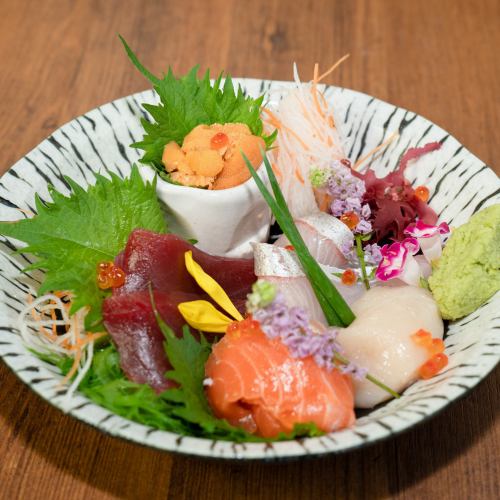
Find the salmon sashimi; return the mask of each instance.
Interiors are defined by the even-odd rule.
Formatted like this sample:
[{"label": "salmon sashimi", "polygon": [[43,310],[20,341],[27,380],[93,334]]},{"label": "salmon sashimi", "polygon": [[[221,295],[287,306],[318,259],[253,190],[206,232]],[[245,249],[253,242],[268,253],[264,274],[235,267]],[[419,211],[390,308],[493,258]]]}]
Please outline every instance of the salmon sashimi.
[{"label": "salmon sashimi", "polygon": [[314,423],[321,431],[330,432],[350,425],[355,421],[353,388],[350,376],[340,373],[337,369],[329,370],[319,367],[311,356],[301,359],[292,357],[287,347],[278,339],[269,339],[261,329],[258,322],[248,318],[241,322],[232,324],[225,335],[214,347],[205,367],[208,400],[216,416],[227,419],[230,423],[266,438],[275,437],[281,432],[290,432],[297,423]]}]

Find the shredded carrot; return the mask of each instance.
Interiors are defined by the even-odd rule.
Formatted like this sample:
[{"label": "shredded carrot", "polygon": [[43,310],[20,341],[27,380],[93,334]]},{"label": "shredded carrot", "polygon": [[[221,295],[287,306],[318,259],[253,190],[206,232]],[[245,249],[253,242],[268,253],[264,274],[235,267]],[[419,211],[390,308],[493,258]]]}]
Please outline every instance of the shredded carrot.
[{"label": "shredded carrot", "polygon": [[324,107],[327,108],[328,108],[328,104],[325,98],[323,93],[321,92],[320,91],[319,96],[320,98]]},{"label": "shredded carrot", "polygon": [[266,108],[262,108],[271,119],[270,123],[277,128],[281,129],[281,128],[288,132],[296,138],[306,150],[310,150],[308,146],[291,128],[284,126],[276,116],[276,115]]},{"label": "shredded carrot", "polygon": [[275,162],[271,163],[272,169],[276,176],[281,180],[283,177],[283,175],[281,171]]},{"label": "shredded carrot", "polygon": [[367,159],[371,157],[376,153],[387,146],[395,139],[399,137],[399,132],[395,132],[389,136],[390,137],[373,149],[367,154],[360,159],[356,161],[356,162],[352,168],[355,170],[357,170],[363,162]]},{"label": "shredded carrot", "polygon": [[342,57],[335,63],[324,73],[317,78],[316,82],[318,83],[331,73],[342,63],[348,58],[350,57],[350,54],[347,54]]},{"label": "shredded carrot", "polygon": [[298,179],[301,184],[304,184],[305,182],[303,177],[299,169],[297,168],[295,168],[295,175],[297,179]]},{"label": "shredded carrot", "polygon": [[311,89],[311,91],[316,109],[322,118],[326,117],[325,116],[325,115],[319,104],[318,97],[317,85],[318,79],[318,64],[316,63],[314,67],[314,71],[313,82]]},{"label": "shredded carrot", "polygon": [[318,63],[315,63],[313,73],[313,83],[316,84],[318,80],[318,77],[319,67]]},{"label": "shredded carrot", "polygon": [[72,377],[76,372],[79,366],[81,359],[82,355],[82,351],[78,350],[75,355],[73,363],[71,368],[64,378],[61,381],[61,385],[63,385],[67,383]]},{"label": "shredded carrot", "polygon": [[290,134],[294,137],[299,141],[304,149],[308,151],[310,149],[309,147],[297,133],[292,129],[288,127],[284,127],[284,130]]},{"label": "shredded carrot", "polygon": [[261,109],[268,115],[270,119],[270,123],[277,128],[280,129],[282,128],[282,124],[275,114],[268,109],[264,107]]},{"label": "shredded carrot", "polygon": [[[53,333],[45,329],[44,325],[39,324],[39,330],[41,334],[45,337],[50,340],[55,340],[53,339],[58,338]],[[36,322],[39,323],[42,319],[42,317],[38,314],[34,308],[32,308],[31,311],[31,315]],[[28,304],[31,304],[33,302],[33,298],[31,294],[28,294]]]},{"label": "shredded carrot", "polygon": [[322,132],[321,129],[316,126],[316,120],[312,119],[307,110],[302,102],[300,104],[302,110],[304,114],[304,116],[306,116],[317,135],[319,136],[321,140],[325,140]]}]

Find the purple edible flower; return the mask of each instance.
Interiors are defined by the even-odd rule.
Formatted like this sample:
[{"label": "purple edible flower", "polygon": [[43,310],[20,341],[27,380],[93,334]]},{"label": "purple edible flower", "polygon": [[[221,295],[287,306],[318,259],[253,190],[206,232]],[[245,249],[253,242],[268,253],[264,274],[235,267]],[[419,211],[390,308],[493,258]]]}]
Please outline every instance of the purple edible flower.
[{"label": "purple edible flower", "polygon": [[328,183],[329,192],[333,198],[338,199],[346,200],[350,198],[361,199],[366,191],[364,182],[360,179],[353,176],[351,170],[340,162],[332,162],[333,175],[329,178]]},{"label": "purple edible flower", "polygon": [[369,244],[365,245],[364,249],[364,253],[365,263],[370,264],[376,266],[380,263],[382,259],[382,255],[381,248],[378,244],[374,243],[375,244]]},{"label": "purple edible flower", "polygon": [[[292,357],[299,358],[312,357],[319,367],[324,367],[329,371],[338,366],[335,361],[335,354],[343,351],[337,340],[338,331],[331,328],[318,332],[311,328],[307,312],[302,307],[287,307],[282,293],[278,292],[272,303],[265,307],[253,311],[253,318],[259,322],[262,330],[269,339],[280,339],[289,350]],[[349,365],[339,367],[343,373],[361,374],[365,373],[362,369]]]},{"label": "purple edible flower", "polygon": [[352,240],[348,241],[347,241],[341,245],[339,249],[346,259],[348,261],[352,263],[357,261],[357,256],[356,251],[354,247],[354,243]]},{"label": "purple edible flower", "polygon": [[367,220],[361,219],[360,221],[355,228],[354,232],[358,233],[363,234],[368,234],[372,232],[372,226],[371,222]]},{"label": "purple edible flower", "polygon": [[350,374],[353,378],[357,380],[361,380],[365,378],[368,373],[368,371],[366,368],[360,367],[355,364],[351,362],[350,363],[342,365],[339,366],[339,370],[343,373],[346,374]]},{"label": "purple edible flower", "polygon": [[368,204],[363,204],[362,200],[366,190],[365,185],[363,180],[356,177],[352,174],[351,169],[340,162],[335,162],[332,165],[333,172],[328,181],[328,192],[331,196],[333,200],[330,207],[332,215],[339,217],[348,212],[354,212],[359,216],[360,221],[354,229],[354,232],[360,234],[367,234],[372,232],[372,225],[369,219],[371,215],[371,210]]}]

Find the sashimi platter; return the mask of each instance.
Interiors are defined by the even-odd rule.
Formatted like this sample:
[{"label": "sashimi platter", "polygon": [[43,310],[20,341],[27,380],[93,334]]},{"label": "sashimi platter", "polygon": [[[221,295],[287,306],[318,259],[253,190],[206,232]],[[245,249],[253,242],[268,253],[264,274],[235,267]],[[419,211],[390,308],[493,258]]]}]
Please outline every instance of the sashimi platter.
[{"label": "sashimi platter", "polygon": [[500,181],[496,174],[439,127],[417,115],[357,92],[323,84],[326,77],[342,70],[346,57],[322,73],[316,64],[306,80],[291,64],[292,82],[239,79],[191,70],[187,75],[175,75],[170,68],[161,78],[149,72],[122,38],[130,62],[148,79],[153,89],[106,104],[66,124],[6,172],[0,181],[0,356],[25,383],[53,405],[107,433],[167,451],[229,459],[270,459],[344,452],[394,435],[433,415],[473,387],[495,367],[500,357]]}]

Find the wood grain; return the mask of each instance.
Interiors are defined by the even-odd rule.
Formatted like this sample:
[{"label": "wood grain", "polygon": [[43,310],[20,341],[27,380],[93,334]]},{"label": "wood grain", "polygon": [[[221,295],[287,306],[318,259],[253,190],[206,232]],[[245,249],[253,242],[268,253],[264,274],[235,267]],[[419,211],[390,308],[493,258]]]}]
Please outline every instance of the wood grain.
[{"label": "wood grain", "polygon": [[[469,1],[432,1],[370,0],[289,2],[285,0],[221,1],[95,1],[47,0],[43,2],[2,0],[0,22],[1,99],[0,130],[3,145],[0,172],[5,170],[60,125],[98,105],[147,87],[144,79],[129,65],[115,34],[122,33],[152,71],[159,73],[169,65],[181,73],[197,63],[216,72],[225,69],[234,75],[290,80],[292,60],[297,62],[303,75],[309,75],[316,61],[324,69],[346,52],[352,56],[327,82],[359,90],[420,113],[450,132],[477,156],[500,172],[497,160],[500,150],[500,69],[498,60],[500,4],[497,0]],[[498,369],[468,396],[444,411],[441,415],[403,435],[361,451],[309,461],[266,464],[213,462],[166,454],[111,438],[57,411],[23,386],[4,364],[0,362],[0,498],[204,498],[213,499],[256,498],[416,498],[493,499],[498,497],[500,427],[498,420],[500,373]]]}]

